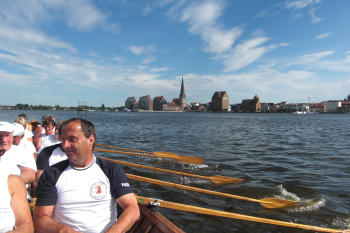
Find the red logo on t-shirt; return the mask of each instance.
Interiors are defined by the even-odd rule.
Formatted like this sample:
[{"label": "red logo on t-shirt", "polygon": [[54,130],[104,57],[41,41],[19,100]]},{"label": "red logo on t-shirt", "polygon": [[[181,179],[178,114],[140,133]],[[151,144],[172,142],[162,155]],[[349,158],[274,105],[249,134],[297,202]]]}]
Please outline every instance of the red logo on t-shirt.
[{"label": "red logo on t-shirt", "polygon": [[96,182],[98,183],[94,183],[90,188],[90,195],[93,199],[97,200],[101,200],[106,198],[107,194],[107,187],[105,183],[101,182]]},{"label": "red logo on t-shirt", "polygon": [[102,192],[101,190],[101,186],[99,185],[98,184],[96,194],[98,194]]}]

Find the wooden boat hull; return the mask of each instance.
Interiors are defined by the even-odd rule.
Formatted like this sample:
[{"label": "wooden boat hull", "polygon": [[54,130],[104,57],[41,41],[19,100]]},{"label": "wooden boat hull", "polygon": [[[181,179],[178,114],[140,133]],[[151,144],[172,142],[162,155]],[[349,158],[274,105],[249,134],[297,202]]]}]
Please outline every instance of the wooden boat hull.
[{"label": "wooden boat hull", "polygon": [[139,205],[140,209],[140,218],[128,232],[129,233],[184,233],[184,231],[183,231],[175,225],[169,220],[160,213],[156,211],[154,211],[150,208],[143,205]]}]

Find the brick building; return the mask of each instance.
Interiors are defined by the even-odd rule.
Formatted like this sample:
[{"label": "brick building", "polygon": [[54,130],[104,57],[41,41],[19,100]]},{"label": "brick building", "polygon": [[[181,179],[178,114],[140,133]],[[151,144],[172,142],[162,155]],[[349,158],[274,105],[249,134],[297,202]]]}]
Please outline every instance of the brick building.
[{"label": "brick building", "polygon": [[163,110],[163,105],[166,104],[167,104],[167,102],[164,96],[157,96],[159,97],[155,97],[153,100],[153,110],[155,111],[159,111]]},{"label": "brick building", "polygon": [[137,108],[138,106],[138,104],[136,99],[133,95],[132,97],[128,97],[125,102],[125,107],[130,110],[133,110]]},{"label": "brick building", "polygon": [[148,110],[153,110],[153,102],[150,96],[151,95],[148,95],[140,97],[138,105],[139,107],[139,109]]},{"label": "brick building", "polygon": [[242,100],[242,102],[240,106],[240,111],[243,112],[260,112],[261,110],[261,105],[260,100],[258,95],[256,95],[252,98],[254,99],[246,99]]},{"label": "brick building", "polygon": [[227,91],[216,91],[212,97],[212,100],[210,106],[210,110],[213,112],[221,112],[228,111],[230,106],[229,105],[229,98],[226,92]]}]

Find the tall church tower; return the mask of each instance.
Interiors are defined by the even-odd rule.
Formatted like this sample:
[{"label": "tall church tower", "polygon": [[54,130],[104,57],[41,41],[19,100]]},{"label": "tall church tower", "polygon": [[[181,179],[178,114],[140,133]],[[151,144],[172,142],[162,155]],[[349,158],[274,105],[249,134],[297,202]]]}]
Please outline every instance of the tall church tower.
[{"label": "tall church tower", "polygon": [[181,107],[185,107],[186,105],[186,97],[184,87],[184,82],[182,77],[181,89],[179,97],[179,103]]}]

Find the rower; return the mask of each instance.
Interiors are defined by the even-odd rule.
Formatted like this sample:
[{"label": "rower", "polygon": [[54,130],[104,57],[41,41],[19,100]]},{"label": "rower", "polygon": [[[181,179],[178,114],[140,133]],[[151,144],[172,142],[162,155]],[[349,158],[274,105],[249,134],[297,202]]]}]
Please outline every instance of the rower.
[{"label": "rower", "polygon": [[[125,173],[119,165],[98,158],[93,154],[93,150],[96,139],[96,130],[92,123],[81,118],[73,118],[64,122],[62,126],[62,148],[66,153],[68,159],[47,168],[40,177],[38,184],[36,206],[34,212],[34,222],[36,232],[106,232],[125,232],[136,222],[140,215],[139,209],[135,195],[132,191]],[[123,211],[121,215],[117,218],[116,202],[122,207]]]}]

